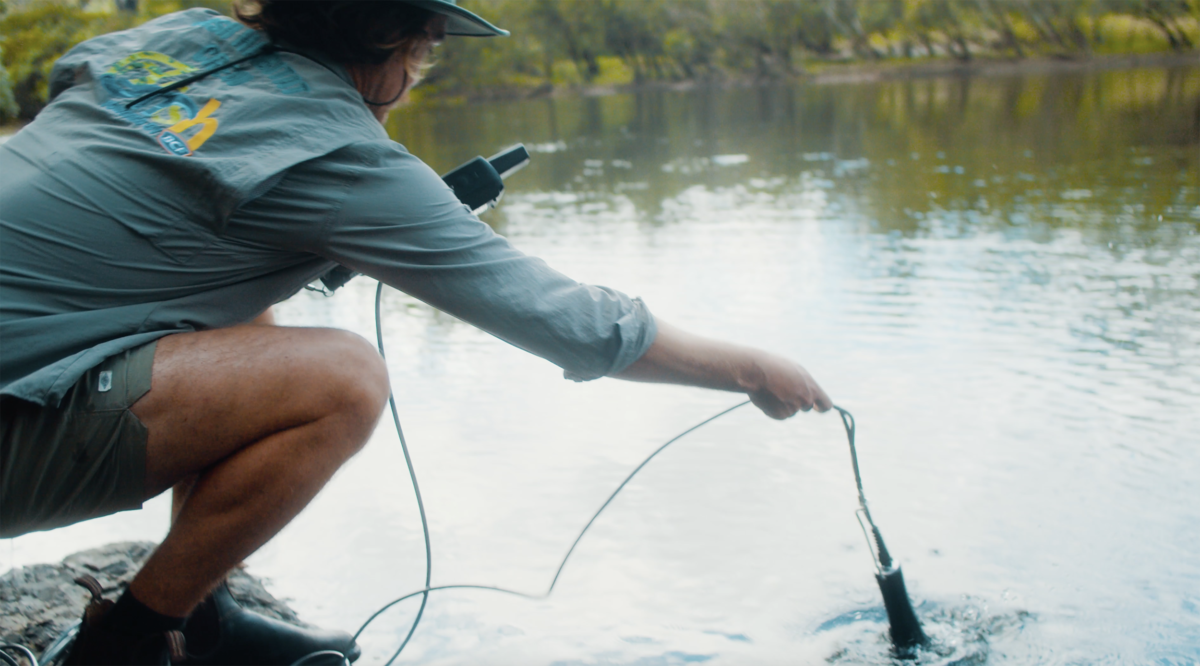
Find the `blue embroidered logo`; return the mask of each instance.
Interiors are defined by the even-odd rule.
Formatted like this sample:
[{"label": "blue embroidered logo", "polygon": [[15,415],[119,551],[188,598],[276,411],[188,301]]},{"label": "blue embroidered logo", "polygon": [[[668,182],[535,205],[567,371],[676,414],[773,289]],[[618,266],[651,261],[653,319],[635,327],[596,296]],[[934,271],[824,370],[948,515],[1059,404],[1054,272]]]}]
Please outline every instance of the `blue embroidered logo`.
[{"label": "blue embroidered logo", "polygon": [[[220,39],[205,46],[190,57],[199,67],[160,52],[140,51],[129,54],[113,63],[99,76],[99,83],[109,96],[102,106],[153,137],[162,148],[173,155],[184,157],[192,155],[217,132],[221,122],[215,114],[221,106],[219,99],[211,98],[201,105],[188,94],[189,85],[168,91],[161,90],[182,80],[228,64],[231,58],[223,50],[231,48],[235,57],[243,58],[255,54],[267,41],[263,35],[226,18],[203,21],[198,25]],[[222,82],[232,87],[250,83],[256,78],[265,78],[280,94],[293,95],[309,92],[308,84],[275,54],[265,54],[246,63],[215,72]],[[132,106],[129,101],[157,91],[162,91]]]},{"label": "blue embroidered logo", "polygon": [[191,150],[183,139],[169,130],[165,130],[159,135],[158,140],[161,146],[170,152],[176,155],[185,157],[191,155]]},{"label": "blue embroidered logo", "polygon": [[155,52],[141,51],[127,56],[113,64],[100,78],[100,84],[114,96],[103,105],[157,139],[159,144],[170,153],[180,156],[190,156],[217,132],[220,122],[214,115],[222,103],[213,97],[200,108],[186,93],[187,87],[164,93],[131,107],[125,101],[133,97],[158,90],[195,72],[195,68],[165,54]]}]

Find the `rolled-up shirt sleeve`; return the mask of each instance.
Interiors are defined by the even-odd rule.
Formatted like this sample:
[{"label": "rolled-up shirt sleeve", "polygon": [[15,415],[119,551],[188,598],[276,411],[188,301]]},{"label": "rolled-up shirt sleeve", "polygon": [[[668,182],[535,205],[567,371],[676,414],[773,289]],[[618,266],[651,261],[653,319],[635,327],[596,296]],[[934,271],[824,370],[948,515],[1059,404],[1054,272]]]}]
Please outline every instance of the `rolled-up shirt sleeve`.
[{"label": "rolled-up shirt sleeve", "polygon": [[328,215],[317,250],[324,257],[388,284],[520,348],[561,366],[567,379],[585,381],[617,373],[636,361],[652,344],[656,335],[655,320],[643,302],[610,288],[582,284],[549,267],[543,260],[522,253],[472,214],[430,168],[397,144],[372,144],[345,151],[362,164],[346,181],[340,209]]}]

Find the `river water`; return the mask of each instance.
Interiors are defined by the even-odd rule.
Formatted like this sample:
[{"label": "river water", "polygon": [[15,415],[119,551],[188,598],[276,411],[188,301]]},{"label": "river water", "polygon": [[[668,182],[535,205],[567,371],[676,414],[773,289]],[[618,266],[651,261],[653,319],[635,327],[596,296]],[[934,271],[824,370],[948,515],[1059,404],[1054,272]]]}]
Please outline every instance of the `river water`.
[{"label": "river water", "polygon": [[[1200,121],[1200,67],[1090,73],[631,94],[416,108],[394,114],[391,135],[440,171],[520,140],[534,152],[532,165],[512,178],[502,206],[483,217],[520,247],[574,277],[642,296],[658,317],[692,330],[785,353],[803,363],[856,421],[865,492],[934,644],[921,664],[1195,664],[1200,662]],[[625,489],[582,541],[552,596],[537,602],[478,590],[435,592],[401,664],[890,664],[885,625],[869,552],[855,517],[856,496],[844,433],[836,415],[806,415],[777,423],[746,407],[670,447]],[[480,583],[542,593],[579,529],[630,470],[664,440],[741,399],[737,395],[613,381],[567,383],[557,369],[393,290],[384,292],[382,321],[392,381],[431,524],[434,584]],[[385,420],[370,445],[282,535],[248,562],[313,623],[354,629],[379,605],[424,583],[424,543],[397,436]],[[8,564],[48,560],[117,538],[161,538],[168,508],[161,498],[144,510],[9,542]],[[346,327],[373,338],[374,284],[361,277],[331,299],[305,292],[277,308],[281,323]],[[381,618],[362,639],[365,664],[382,663],[403,638],[419,604],[413,599]]]}]

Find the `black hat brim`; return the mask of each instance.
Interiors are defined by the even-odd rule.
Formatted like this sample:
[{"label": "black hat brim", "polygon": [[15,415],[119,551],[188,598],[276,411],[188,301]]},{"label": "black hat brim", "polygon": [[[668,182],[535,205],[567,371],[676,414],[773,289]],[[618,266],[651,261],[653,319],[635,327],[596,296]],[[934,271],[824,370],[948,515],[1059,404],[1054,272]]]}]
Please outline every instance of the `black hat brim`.
[{"label": "black hat brim", "polygon": [[410,4],[421,7],[427,10],[448,17],[446,35],[487,37],[498,36],[509,36],[509,32],[497,27],[475,14],[445,0],[403,0]]}]

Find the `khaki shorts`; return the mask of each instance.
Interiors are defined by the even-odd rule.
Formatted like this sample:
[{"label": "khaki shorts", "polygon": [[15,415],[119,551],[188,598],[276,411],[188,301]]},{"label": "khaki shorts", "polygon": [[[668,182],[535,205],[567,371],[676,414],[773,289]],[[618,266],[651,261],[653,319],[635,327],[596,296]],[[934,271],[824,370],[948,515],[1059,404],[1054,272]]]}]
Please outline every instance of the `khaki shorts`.
[{"label": "khaki shorts", "polygon": [[33,531],[46,530],[121,511],[141,508],[145,490],[146,428],[128,409],[150,389],[155,341],[109,358],[88,372],[66,393],[59,407],[43,406],[7,396],[0,397],[0,537],[9,538]]}]

